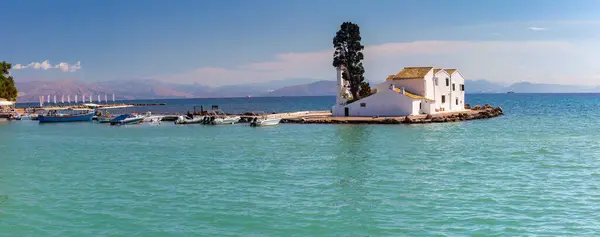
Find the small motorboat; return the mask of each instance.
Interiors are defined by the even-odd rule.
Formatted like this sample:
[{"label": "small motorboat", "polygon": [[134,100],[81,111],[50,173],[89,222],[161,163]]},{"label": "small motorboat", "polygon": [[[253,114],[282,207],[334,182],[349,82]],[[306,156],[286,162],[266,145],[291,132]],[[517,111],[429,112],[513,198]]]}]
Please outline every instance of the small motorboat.
[{"label": "small motorboat", "polygon": [[162,121],[165,116],[159,115],[152,115],[152,114],[149,110],[144,116],[143,122],[147,122]]},{"label": "small motorboat", "polygon": [[110,121],[110,125],[119,125],[136,124],[140,123],[144,120],[144,116],[131,114],[124,114],[119,116],[118,116],[113,119]]},{"label": "small motorboat", "polygon": [[259,112],[251,112],[251,113],[254,117],[250,122],[250,126],[258,127],[259,126],[272,126],[280,124],[281,118],[271,117],[267,114],[261,111]]},{"label": "small motorboat", "polygon": [[258,118],[258,117],[253,120],[250,124],[250,126],[258,127],[259,126],[272,126],[280,124],[281,118],[268,118],[268,116],[263,116],[265,117]]},{"label": "small motorboat", "polygon": [[20,120],[33,120],[34,118],[34,116],[30,114],[24,114],[20,116]]},{"label": "small motorboat", "polygon": [[204,117],[205,116],[200,116],[192,118],[190,118],[186,116],[179,116],[177,120],[173,123],[178,124],[199,124],[203,123]]},{"label": "small motorboat", "polygon": [[213,110],[208,113],[208,115],[203,117],[202,122],[203,124],[218,125],[223,125],[234,124],[238,122],[242,118],[239,116],[231,116],[224,113],[223,111],[219,110]]},{"label": "small motorboat", "polygon": [[97,118],[98,123],[109,123],[115,118],[117,117],[114,116],[102,116]]}]

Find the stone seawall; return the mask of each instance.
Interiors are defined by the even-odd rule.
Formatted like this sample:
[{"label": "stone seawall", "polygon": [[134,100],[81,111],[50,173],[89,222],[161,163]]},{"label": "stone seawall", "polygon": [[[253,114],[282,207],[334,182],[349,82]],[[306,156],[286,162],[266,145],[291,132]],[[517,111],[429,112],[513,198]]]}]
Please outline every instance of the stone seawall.
[{"label": "stone seawall", "polygon": [[397,117],[339,117],[325,116],[307,117],[285,118],[281,119],[281,123],[293,123],[316,124],[416,124],[433,123],[454,122],[474,120],[494,118],[503,115],[503,110],[499,107],[493,107],[489,105],[482,106],[475,106],[468,110],[457,112],[449,112],[432,115],[421,115]]}]

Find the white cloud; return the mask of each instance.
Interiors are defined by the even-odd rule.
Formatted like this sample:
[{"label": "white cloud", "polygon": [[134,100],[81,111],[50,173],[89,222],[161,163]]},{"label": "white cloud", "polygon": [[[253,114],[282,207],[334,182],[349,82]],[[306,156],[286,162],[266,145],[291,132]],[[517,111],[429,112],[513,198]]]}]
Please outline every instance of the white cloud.
[{"label": "white cloud", "polygon": [[18,70],[30,68],[38,70],[59,69],[64,72],[74,72],[80,69],[81,69],[81,64],[79,60],[76,64],[72,65],[68,63],[64,62],[60,62],[59,64],[55,65],[50,64],[49,60],[46,60],[42,62],[33,62],[26,65],[18,64],[16,64],[13,68],[13,69]]},{"label": "white cloud", "polygon": [[537,27],[535,27],[531,26],[533,27],[528,27],[529,30],[536,31],[543,31],[547,30],[547,28]]},{"label": "white cloud", "polygon": [[[487,79],[493,81],[508,83],[519,81],[526,81],[548,83],[587,84],[600,84],[593,76],[597,74],[594,56],[600,54],[600,47],[592,41],[573,42],[565,41],[413,41],[366,46],[364,52],[365,77],[370,81],[375,83],[383,81],[387,75],[396,73],[404,66],[429,66],[459,68],[468,79]],[[259,82],[292,78],[302,78],[335,80],[336,72],[332,65],[333,49],[313,52],[301,53],[284,53],[275,55],[275,60],[246,64],[231,68],[205,67],[161,78],[165,80],[183,83],[197,83],[214,86]]]}]

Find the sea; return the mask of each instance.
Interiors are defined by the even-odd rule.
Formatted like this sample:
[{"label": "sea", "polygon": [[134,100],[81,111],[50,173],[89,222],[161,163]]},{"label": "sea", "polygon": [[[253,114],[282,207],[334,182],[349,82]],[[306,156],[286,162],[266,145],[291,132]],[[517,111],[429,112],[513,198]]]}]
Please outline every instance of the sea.
[{"label": "sea", "polygon": [[[250,127],[245,124],[214,126],[195,125],[177,126],[171,123],[156,125],[109,126],[95,123],[39,124],[34,121],[13,121],[0,124],[0,236],[312,236],[599,236],[600,230],[600,94],[516,94],[466,94],[467,103],[501,106],[505,115],[497,118],[454,123],[399,125],[285,124],[273,127]],[[215,105],[229,113],[249,111],[284,112],[303,110],[328,110],[334,102],[334,97],[282,97],[262,98],[155,100],[146,102],[167,103],[163,111],[187,111],[201,105],[205,108]]]}]

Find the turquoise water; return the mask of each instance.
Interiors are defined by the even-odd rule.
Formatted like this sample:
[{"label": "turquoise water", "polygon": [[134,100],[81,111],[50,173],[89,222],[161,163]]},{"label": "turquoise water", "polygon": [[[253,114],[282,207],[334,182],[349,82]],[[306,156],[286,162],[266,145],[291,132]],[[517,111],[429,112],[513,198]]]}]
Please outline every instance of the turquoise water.
[{"label": "turquoise water", "polygon": [[244,125],[222,126],[175,126],[170,124],[115,127],[89,123],[65,124],[39,124],[28,121],[0,123],[0,236],[597,236],[600,231],[600,145],[600,95],[470,95],[469,103],[502,105],[507,116],[492,119],[459,123],[415,125],[317,125],[283,124],[277,127],[252,128]]}]

